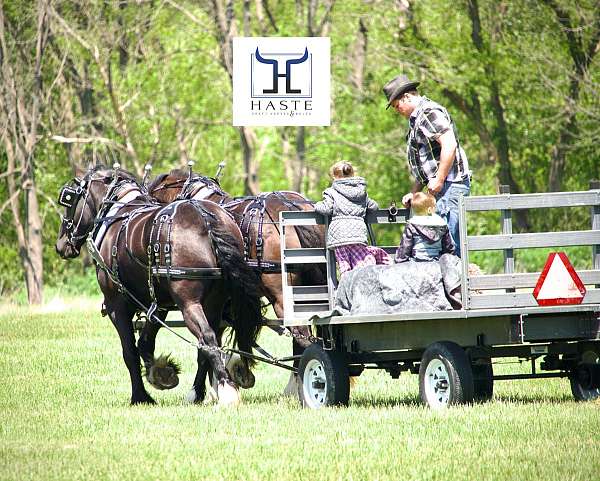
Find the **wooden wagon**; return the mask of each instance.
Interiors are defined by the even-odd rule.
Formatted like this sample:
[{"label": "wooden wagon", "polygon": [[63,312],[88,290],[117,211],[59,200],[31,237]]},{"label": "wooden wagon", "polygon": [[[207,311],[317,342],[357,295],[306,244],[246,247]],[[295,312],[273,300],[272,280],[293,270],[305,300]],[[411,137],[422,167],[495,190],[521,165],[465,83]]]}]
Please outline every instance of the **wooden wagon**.
[{"label": "wooden wagon", "polygon": [[[327,268],[327,285],[301,286],[288,285],[283,274],[285,308],[283,326],[310,325],[319,341],[307,349],[300,360],[300,397],[304,405],[313,408],[329,405],[347,405],[349,398],[349,376],[359,376],[366,367],[384,369],[394,378],[404,371],[418,374],[420,397],[430,406],[436,408],[448,405],[490,399],[496,380],[568,377],[575,398],[581,400],[597,398],[600,392],[600,189],[586,191],[534,194],[479,196],[461,198],[460,207],[463,306],[461,310],[430,312],[409,312],[381,315],[322,316],[333,308],[337,283],[335,259],[331,250],[309,248],[286,249],[286,231],[292,226],[326,224],[329,220],[313,212],[281,212],[282,274],[288,273],[298,264],[325,263]],[[588,290],[581,303],[574,305],[539,306],[531,292],[541,273],[514,273],[514,250],[558,246],[592,246],[592,269],[577,272]],[[590,229],[577,231],[525,233],[512,234],[512,212],[517,210],[583,207],[591,209]],[[504,273],[474,276],[468,273],[469,258],[474,252],[499,250],[504,252]],[[501,219],[502,231],[496,235],[467,235],[469,218],[476,212],[497,211]],[[531,372],[524,374],[494,375],[492,359],[517,357],[531,362]],[[405,223],[409,214],[407,210],[399,210],[394,217],[385,209],[367,217],[369,224]]]}]

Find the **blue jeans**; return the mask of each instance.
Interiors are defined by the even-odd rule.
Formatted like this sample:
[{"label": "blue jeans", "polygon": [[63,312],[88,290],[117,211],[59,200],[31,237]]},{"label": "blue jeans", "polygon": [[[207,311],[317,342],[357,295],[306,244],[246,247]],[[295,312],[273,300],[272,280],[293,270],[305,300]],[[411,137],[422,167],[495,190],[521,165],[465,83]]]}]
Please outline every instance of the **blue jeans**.
[{"label": "blue jeans", "polygon": [[437,203],[436,206],[436,212],[447,222],[451,236],[455,244],[456,250],[456,255],[460,257],[461,254],[460,249],[459,211],[459,199],[460,195],[469,196],[470,192],[470,180],[468,179],[461,182],[451,182],[445,181],[442,190],[436,196]]}]

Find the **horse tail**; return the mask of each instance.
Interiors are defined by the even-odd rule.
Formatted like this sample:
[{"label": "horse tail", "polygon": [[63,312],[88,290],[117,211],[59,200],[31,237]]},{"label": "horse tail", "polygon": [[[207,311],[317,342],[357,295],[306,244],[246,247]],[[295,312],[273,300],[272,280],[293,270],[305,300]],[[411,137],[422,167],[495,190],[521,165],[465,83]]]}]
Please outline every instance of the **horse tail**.
[{"label": "horse tail", "polygon": [[[248,267],[243,254],[243,249],[239,241],[228,229],[228,224],[220,221],[212,222],[206,218],[209,229],[209,235],[220,267],[225,280],[231,288],[231,316],[229,320],[232,326],[234,334],[234,344],[242,351],[251,352],[263,324],[262,308],[258,286],[258,279],[256,273]],[[249,365],[253,365],[255,361],[249,360]],[[237,228],[232,220],[231,226]]]}]

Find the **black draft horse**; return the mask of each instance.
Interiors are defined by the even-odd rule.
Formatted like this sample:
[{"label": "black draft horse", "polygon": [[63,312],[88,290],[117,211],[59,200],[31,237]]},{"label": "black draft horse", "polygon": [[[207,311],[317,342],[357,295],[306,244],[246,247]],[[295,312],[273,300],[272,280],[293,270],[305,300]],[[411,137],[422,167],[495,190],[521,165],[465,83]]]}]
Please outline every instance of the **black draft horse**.
[{"label": "black draft horse", "polygon": [[[246,256],[256,263],[258,259],[266,262],[279,264],[281,257],[281,243],[279,223],[279,215],[280,211],[299,210],[312,211],[315,205],[299,193],[290,191],[267,192],[260,195],[234,199],[222,189],[215,179],[196,174],[186,173],[178,168],[168,173],[160,174],[148,185],[148,192],[150,196],[162,203],[169,203],[179,199],[205,199],[218,203],[234,216],[246,239]],[[260,275],[259,289],[262,295],[266,297],[279,318],[283,318],[283,296],[281,272],[276,269],[271,270],[255,267]],[[303,226],[290,229],[286,234],[287,248],[307,247],[325,248],[325,230],[323,226]],[[326,273],[324,265],[307,265],[303,269],[289,274],[290,285],[326,285]],[[293,337],[293,354],[298,355],[311,344],[311,331],[305,326],[296,326],[291,329]],[[298,379],[296,375],[291,375],[285,394],[296,395]]]},{"label": "black draft horse", "polygon": [[[240,230],[227,212],[212,202],[196,201],[180,201],[167,207],[158,205],[145,195],[133,175],[119,169],[111,170],[98,166],[77,177],[61,189],[59,202],[65,209],[55,249],[64,260],[78,256],[86,239],[97,268],[97,278],[104,297],[104,308],[119,333],[125,363],[129,371],[132,388],[131,404],[155,402],[144,387],[140,366],[140,355],[147,368],[154,360],[154,335],[142,332],[137,349],[132,320],[135,313],[156,303],[155,316],[163,321],[169,309],[180,309],[186,325],[198,342],[198,370],[193,388],[195,402],[204,399],[206,373],[211,369],[216,380],[219,404],[239,404],[239,394],[226,370],[218,340],[224,327],[221,323],[224,304],[230,300],[234,341],[242,351],[251,351],[263,321],[256,276],[245,264]],[[199,273],[221,267],[222,276],[209,278],[201,276],[177,278],[170,271],[179,267]],[[149,321],[146,325],[151,332],[155,324]],[[169,266],[169,275],[164,275],[165,265]],[[252,361],[244,360],[248,369]]]}]

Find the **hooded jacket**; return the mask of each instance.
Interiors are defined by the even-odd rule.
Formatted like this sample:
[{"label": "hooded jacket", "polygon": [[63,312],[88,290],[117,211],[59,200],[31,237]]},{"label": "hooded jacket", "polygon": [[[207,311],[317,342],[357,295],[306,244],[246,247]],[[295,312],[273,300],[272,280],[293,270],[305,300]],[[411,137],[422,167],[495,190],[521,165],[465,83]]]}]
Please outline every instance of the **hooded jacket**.
[{"label": "hooded jacket", "polygon": [[427,261],[438,260],[441,255],[446,253],[455,254],[455,246],[450,234],[447,223],[437,214],[432,215],[418,216],[414,216],[407,221],[403,234],[401,242],[396,252],[395,262],[398,263],[407,261],[412,258],[418,261]]},{"label": "hooded jacket", "polygon": [[317,202],[315,206],[315,211],[323,215],[331,216],[327,237],[327,248],[332,249],[340,246],[354,244],[367,245],[367,228],[364,220],[367,211],[373,211],[379,208],[377,203],[368,197],[366,190],[367,183],[363,177],[349,177],[334,180],[331,186],[323,192],[323,201]]}]

